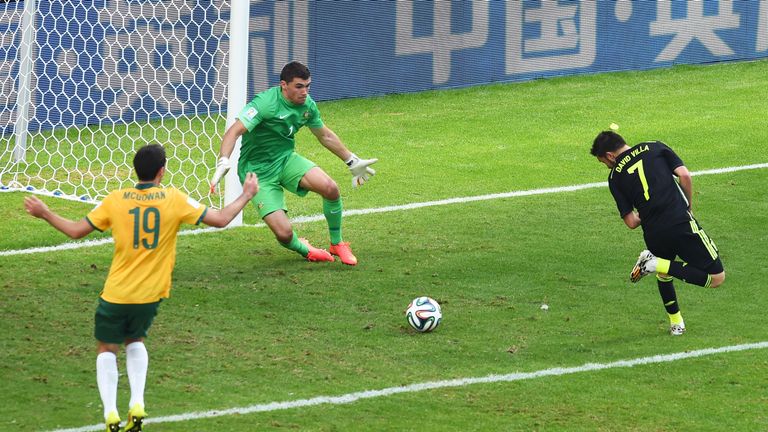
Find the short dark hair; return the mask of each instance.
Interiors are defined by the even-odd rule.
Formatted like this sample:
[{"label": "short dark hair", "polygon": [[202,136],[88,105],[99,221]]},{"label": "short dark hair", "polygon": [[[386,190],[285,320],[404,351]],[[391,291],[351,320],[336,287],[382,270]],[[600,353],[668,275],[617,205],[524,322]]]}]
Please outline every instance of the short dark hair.
[{"label": "short dark hair", "polygon": [[308,67],[301,63],[297,61],[292,61],[284,66],[281,72],[280,76],[280,80],[289,83],[295,78],[298,78],[306,80],[310,79],[310,71]]},{"label": "short dark hair", "polygon": [[166,155],[164,147],[158,144],[149,144],[139,149],[134,156],[133,163],[139,181],[150,181],[154,179],[161,168],[165,166],[166,162]]},{"label": "short dark hair", "polygon": [[625,140],[617,133],[613,131],[603,131],[595,138],[590,152],[593,156],[602,157],[608,152],[614,151],[622,147],[626,144]]}]

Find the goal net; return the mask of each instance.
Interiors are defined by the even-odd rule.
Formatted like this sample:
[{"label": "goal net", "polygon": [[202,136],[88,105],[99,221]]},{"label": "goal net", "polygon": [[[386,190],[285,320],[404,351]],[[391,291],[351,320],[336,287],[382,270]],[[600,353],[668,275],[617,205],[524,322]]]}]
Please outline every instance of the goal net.
[{"label": "goal net", "polygon": [[226,124],[230,1],[157,1],[107,0],[86,2],[27,0],[0,3],[0,169],[0,191],[20,190],[96,203],[111,190],[136,184],[131,160],[138,148],[149,143],[164,144],[168,157],[165,182],[210,205],[221,208],[223,195],[209,196],[207,183]]}]

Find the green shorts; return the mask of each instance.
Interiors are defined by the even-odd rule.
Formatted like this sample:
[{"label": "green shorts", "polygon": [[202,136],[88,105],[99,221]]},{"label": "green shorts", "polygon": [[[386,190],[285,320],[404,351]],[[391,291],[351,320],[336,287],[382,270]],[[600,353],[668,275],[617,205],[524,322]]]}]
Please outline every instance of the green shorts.
[{"label": "green shorts", "polygon": [[95,315],[95,329],[94,334],[97,340],[106,343],[121,344],[127,339],[134,339],[145,338],[159,307],[160,301],[146,304],[120,304],[110,303],[100,298]]},{"label": "green shorts", "polygon": [[[313,162],[294,152],[286,158],[280,170],[274,174],[270,175],[264,175],[257,173],[259,176],[259,192],[252,200],[258,211],[261,219],[273,212],[281,209],[287,212],[285,201],[284,189],[300,197],[306,196],[309,191],[299,186],[300,181],[309,170],[317,165]],[[242,184],[245,173],[241,173],[240,180]]]}]

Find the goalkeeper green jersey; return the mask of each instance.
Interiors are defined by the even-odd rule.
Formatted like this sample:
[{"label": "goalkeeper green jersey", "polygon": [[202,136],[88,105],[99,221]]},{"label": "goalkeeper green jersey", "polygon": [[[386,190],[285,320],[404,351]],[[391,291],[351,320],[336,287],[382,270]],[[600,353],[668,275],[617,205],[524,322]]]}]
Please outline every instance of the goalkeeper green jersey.
[{"label": "goalkeeper green jersey", "polygon": [[242,137],[241,148],[238,166],[238,173],[242,179],[247,172],[254,172],[260,177],[277,175],[281,169],[284,160],[295,151],[295,135],[301,127],[306,125],[311,128],[319,128],[324,125],[315,101],[308,95],[304,104],[296,105],[283,98],[281,86],[276,86],[258,94],[243,108],[238,117],[248,130]]}]

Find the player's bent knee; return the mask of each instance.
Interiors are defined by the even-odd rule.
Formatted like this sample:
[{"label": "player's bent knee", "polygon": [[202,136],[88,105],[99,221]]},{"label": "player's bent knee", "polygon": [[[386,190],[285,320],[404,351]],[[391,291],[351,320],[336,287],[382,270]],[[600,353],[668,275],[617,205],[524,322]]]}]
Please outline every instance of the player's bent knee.
[{"label": "player's bent knee", "polygon": [[293,233],[292,229],[287,231],[278,231],[274,233],[277,241],[283,244],[285,244],[290,243],[293,237]]},{"label": "player's bent knee", "polygon": [[293,230],[290,224],[287,225],[277,224],[270,227],[274,234],[277,241],[284,244],[288,243],[292,240],[293,236]]},{"label": "player's bent knee", "polygon": [[333,180],[329,178],[325,185],[324,184],[322,196],[327,199],[332,200],[337,200],[340,196],[340,191],[337,184]]},{"label": "player's bent knee", "polygon": [[719,286],[724,282],[725,278],[725,272],[721,272],[721,273],[713,275],[711,275],[711,281],[710,286],[711,288],[715,288]]}]

